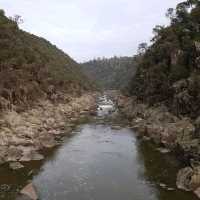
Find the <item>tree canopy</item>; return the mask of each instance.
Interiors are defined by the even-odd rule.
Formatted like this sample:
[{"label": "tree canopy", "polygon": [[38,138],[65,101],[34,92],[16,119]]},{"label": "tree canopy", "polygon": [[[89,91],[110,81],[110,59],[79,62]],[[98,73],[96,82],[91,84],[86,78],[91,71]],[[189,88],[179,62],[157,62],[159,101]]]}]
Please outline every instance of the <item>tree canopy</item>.
[{"label": "tree canopy", "polygon": [[[200,103],[200,82],[198,82],[200,75],[200,1],[196,0],[190,0],[179,3],[174,10],[174,8],[168,8],[166,15],[170,20],[170,25],[165,27],[157,25],[153,30],[154,36],[151,41],[153,43],[147,49],[140,60],[140,62],[136,73],[129,86],[129,91],[131,95],[136,95],[140,100],[148,103],[151,105],[162,102],[172,110],[176,107],[181,108],[176,112],[179,114],[188,114],[195,115],[195,110],[199,110],[200,106],[199,101]],[[182,81],[187,83],[184,89],[177,90],[176,86]],[[178,103],[178,107],[174,105]],[[185,102],[187,98],[188,102]]]}]

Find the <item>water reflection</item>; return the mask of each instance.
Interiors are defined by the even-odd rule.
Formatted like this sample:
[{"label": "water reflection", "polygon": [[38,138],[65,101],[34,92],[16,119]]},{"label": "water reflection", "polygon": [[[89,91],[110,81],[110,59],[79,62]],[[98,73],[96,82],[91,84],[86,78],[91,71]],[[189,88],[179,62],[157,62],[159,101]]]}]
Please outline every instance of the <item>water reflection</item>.
[{"label": "water reflection", "polygon": [[176,189],[176,175],[181,166],[180,167],[180,163],[176,160],[174,156],[170,154],[166,154],[164,155],[157,151],[156,151],[155,147],[152,143],[138,140],[137,145],[137,159],[144,167],[144,173],[139,173],[140,179],[142,176],[146,183],[147,184],[151,185],[151,186],[156,189],[154,191],[156,195],[156,199],[161,200],[178,199],[185,200],[197,200],[198,198],[194,195],[190,193],[179,190]]},{"label": "water reflection", "polygon": [[138,177],[139,171],[143,170],[142,166],[144,166],[137,162],[137,154],[136,147],[134,144],[136,141],[131,130],[126,129],[116,130],[112,130],[109,126],[103,125],[88,125],[84,125],[80,133],[72,138],[68,144],[63,146],[59,151],[59,153],[55,160],[48,162],[43,166],[43,170],[39,175],[35,177],[34,182],[38,187],[42,200],[50,199],[48,200],[58,199],[63,200],[67,198],[72,200],[79,199],[85,200],[92,199],[98,200],[103,199],[111,199],[120,200],[123,198],[127,200],[138,199],[144,199],[148,196],[155,197],[151,187],[143,183]]}]

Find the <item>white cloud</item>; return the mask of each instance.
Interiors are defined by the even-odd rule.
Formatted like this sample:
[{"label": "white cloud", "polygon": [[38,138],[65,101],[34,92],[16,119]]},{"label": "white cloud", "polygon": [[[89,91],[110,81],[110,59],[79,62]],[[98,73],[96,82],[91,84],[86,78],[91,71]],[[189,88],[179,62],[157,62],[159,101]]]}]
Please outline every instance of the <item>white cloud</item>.
[{"label": "white cloud", "polygon": [[166,8],[173,7],[181,0],[169,0],[165,1],[157,0],[153,0],[149,1],[145,0],[55,0],[8,0],[1,3],[2,8],[6,10],[7,15],[19,14],[23,16],[24,24],[20,26],[25,30],[46,38],[63,50],[79,62],[101,56],[109,57],[115,55],[133,55],[136,51],[139,43],[145,41],[149,41],[152,35],[152,28],[157,24],[167,24],[167,20],[165,17]]}]

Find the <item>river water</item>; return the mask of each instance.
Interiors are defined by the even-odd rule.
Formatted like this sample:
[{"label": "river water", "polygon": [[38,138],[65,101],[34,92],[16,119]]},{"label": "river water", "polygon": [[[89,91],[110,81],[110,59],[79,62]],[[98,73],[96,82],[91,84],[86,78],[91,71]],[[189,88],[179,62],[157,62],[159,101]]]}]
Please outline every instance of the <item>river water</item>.
[{"label": "river water", "polygon": [[137,139],[133,130],[130,129],[123,125],[123,119],[112,121],[110,118],[114,110],[114,104],[104,96],[99,99],[98,115],[93,119],[85,123],[79,125],[73,132],[72,136],[64,138],[62,145],[48,152],[46,160],[42,162],[34,162],[27,164],[25,169],[17,172],[13,172],[5,167],[0,168],[0,199],[5,200],[16,200],[17,192],[31,180],[36,187],[40,200],[195,200],[197,199],[193,194],[182,191],[176,189],[175,184],[176,174],[180,165],[172,155],[168,154],[161,154],[150,142]]}]

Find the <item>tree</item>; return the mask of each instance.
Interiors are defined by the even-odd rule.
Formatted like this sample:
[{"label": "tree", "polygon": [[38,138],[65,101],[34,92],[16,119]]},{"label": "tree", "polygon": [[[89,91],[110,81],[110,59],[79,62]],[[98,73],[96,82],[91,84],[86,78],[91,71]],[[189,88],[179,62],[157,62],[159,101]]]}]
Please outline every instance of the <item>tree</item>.
[{"label": "tree", "polygon": [[2,9],[0,9],[0,15],[4,15],[3,16],[5,15],[5,11]]},{"label": "tree", "polygon": [[12,17],[10,17],[11,20],[18,24],[22,24],[24,21],[21,16],[16,14],[17,15],[15,15]]},{"label": "tree", "polygon": [[179,23],[180,22],[185,22],[187,20],[188,16],[188,10],[190,7],[190,6],[187,1],[185,2],[179,3],[176,8],[176,17]]},{"label": "tree", "polygon": [[148,44],[144,42],[145,43],[140,43],[138,47],[138,53],[140,54],[144,54],[148,48]]},{"label": "tree", "polygon": [[187,0],[187,4],[191,7],[192,7],[192,8],[197,6],[198,4],[199,6],[199,0]]},{"label": "tree", "polygon": [[166,16],[168,18],[172,21],[176,16],[175,11],[173,8],[169,8],[167,11]]}]

